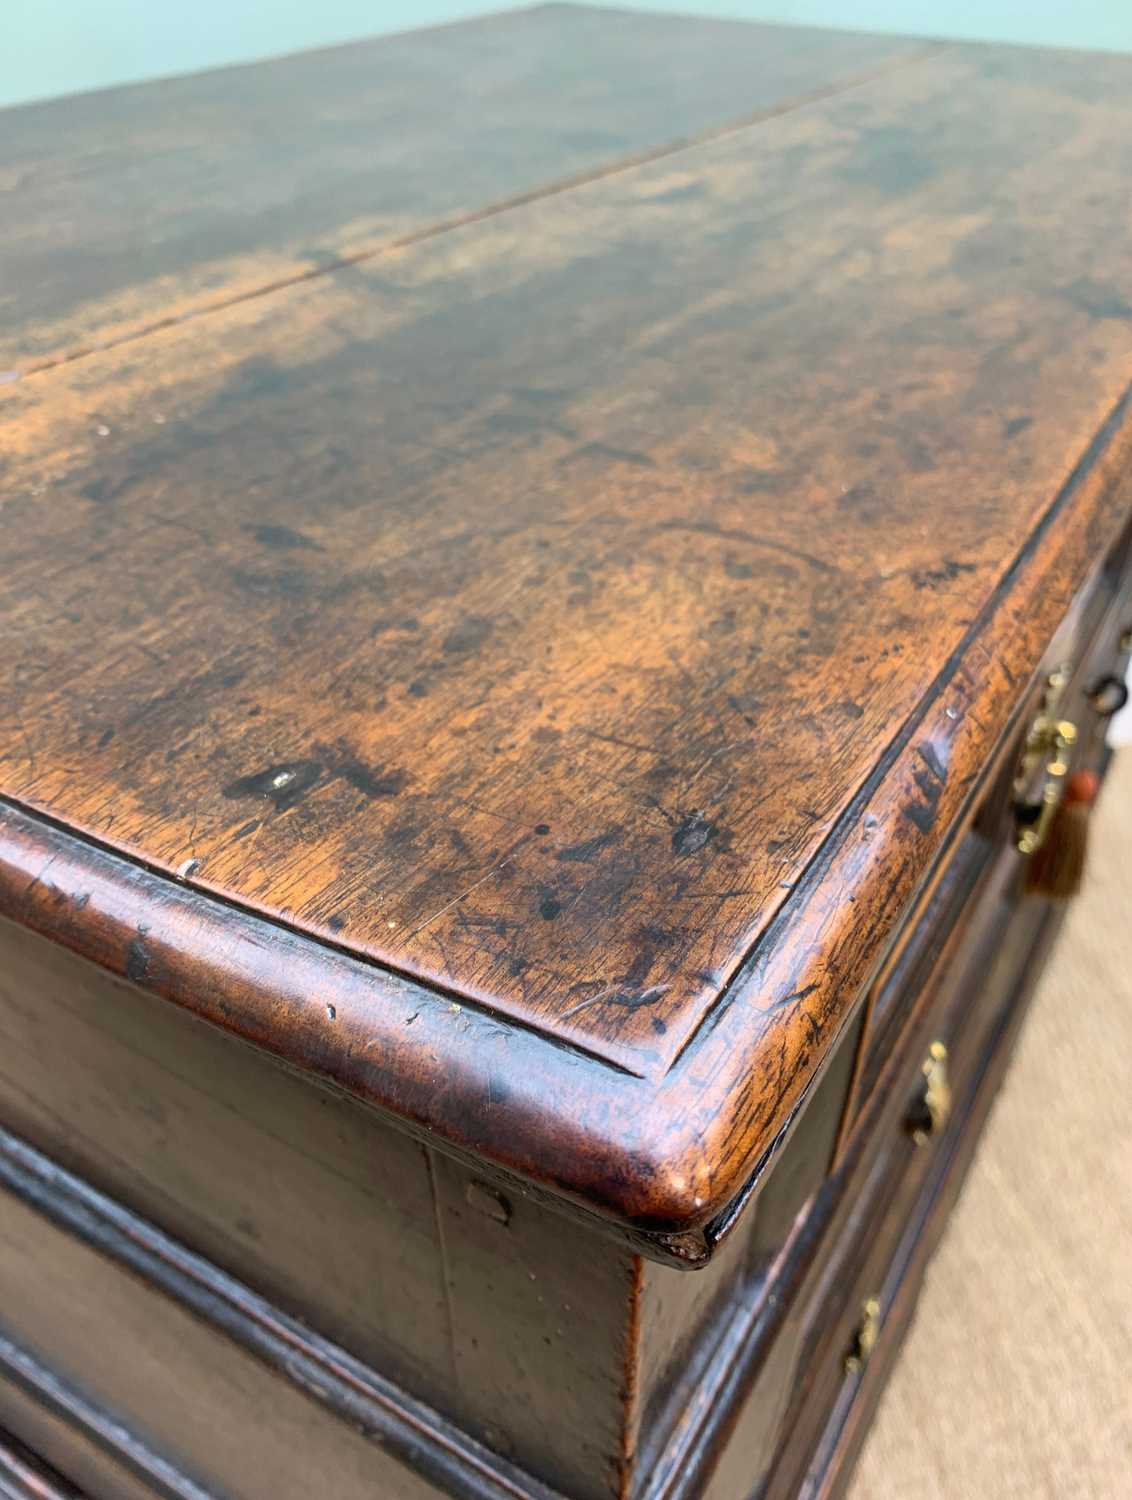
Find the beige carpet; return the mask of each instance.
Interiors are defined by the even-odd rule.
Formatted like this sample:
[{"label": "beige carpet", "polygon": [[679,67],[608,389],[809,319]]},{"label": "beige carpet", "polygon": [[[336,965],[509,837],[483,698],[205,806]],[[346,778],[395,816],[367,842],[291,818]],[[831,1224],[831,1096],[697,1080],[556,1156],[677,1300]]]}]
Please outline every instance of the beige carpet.
[{"label": "beige carpet", "polygon": [[1074,905],[1037,996],[957,1209],[928,1272],[917,1315],[861,1458],[849,1500],[1132,1500],[1132,747],[1124,747],[1115,760],[1096,815],[1086,887]]}]

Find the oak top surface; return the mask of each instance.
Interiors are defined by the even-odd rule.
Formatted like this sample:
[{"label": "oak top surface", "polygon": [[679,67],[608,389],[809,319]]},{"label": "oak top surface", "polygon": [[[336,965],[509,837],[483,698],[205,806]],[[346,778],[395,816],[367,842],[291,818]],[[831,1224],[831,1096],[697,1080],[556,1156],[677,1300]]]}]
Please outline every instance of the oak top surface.
[{"label": "oak top surface", "polygon": [[923,43],[903,39],[626,13],[580,6],[548,6],[185,77],[123,87],[3,111],[0,135],[0,371],[25,369],[251,293],[272,282],[306,274],[576,175],[591,173],[861,76],[923,51]]},{"label": "oak top surface", "polygon": [[[1132,64],[1123,59],[958,46],[918,54],[883,75],[702,143],[15,381],[0,392],[3,510],[0,794],[164,872],[641,1077],[662,1078],[721,1006],[768,925],[889,763],[910,716],[939,693],[1035,530],[1132,378],[1132,278],[1128,258]],[[927,838],[948,772],[947,743],[901,749],[921,792],[868,838]],[[764,1010],[810,993],[777,973]],[[977,677],[953,718],[981,712]],[[875,901],[879,886],[848,887],[841,902]],[[748,1070],[763,1068],[754,1028]]]}]

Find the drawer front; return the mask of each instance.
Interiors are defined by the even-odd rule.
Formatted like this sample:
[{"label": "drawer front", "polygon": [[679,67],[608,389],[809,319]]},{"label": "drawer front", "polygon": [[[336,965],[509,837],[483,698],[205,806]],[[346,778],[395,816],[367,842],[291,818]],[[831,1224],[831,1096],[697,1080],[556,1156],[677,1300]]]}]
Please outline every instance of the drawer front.
[{"label": "drawer front", "polygon": [[[671,1492],[711,1500],[738,1500],[751,1494],[779,1462],[776,1457],[806,1411],[830,1398],[859,1308],[894,1253],[911,1205],[946,1146],[947,1130],[942,1120],[933,1132],[920,1120],[928,1081],[923,1070],[935,1043],[945,1046],[952,1094],[958,1098],[981,1064],[990,1033],[1026,965],[1032,942],[1050,916],[1049,902],[1029,900],[1019,905],[1000,959],[990,965],[983,949],[963,972],[980,975],[982,983],[941,985],[908,1021],[893,1053],[880,1064],[876,1086],[858,1115],[835,1168],[799,1219],[782,1255],[760,1288],[760,1304],[752,1323],[749,1385],[738,1416],[705,1487]],[[980,928],[1003,935],[999,911],[978,911]]]},{"label": "drawer front", "polygon": [[942,992],[953,982],[957,966],[962,964],[972,925],[977,924],[994,856],[990,841],[974,830],[964,835],[957,850],[926,901],[912,931],[868,998],[863,1038],[842,1136],[842,1151],[862,1111],[873,1098],[888,1061],[905,1031],[918,1016],[943,1004]]},{"label": "drawer front", "polygon": [[[789,1500],[827,1494],[837,1472],[839,1483],[849,1463],[839,1447],[849,1440],[843,1431],[864,1387],[877,1387],[908,1320],[923,1267],[946,1208],[953,1199],[1021,1019],[1032,983],[1060,919],[1062,907],[1033,897],[1017,904],[1007,927],[999,929],[996,955],[971,968],[982,975],[978,983],[950,990],[950,999],[927,1016],[920,1033],[924,1061],[909,1060],[903,1048],[899,1066],[881,1080],[880,1092],[897,1104],[865,1151],[858,1139],[849,1148],[873,1163],[862,1208],[827,1263],[811,1304],[799,1379],[783,1421],[780,1446],[760,1500]],[[933,1041],[946,1046],[950,1105],[945,1118],[927,1127],[922,1104]],[[873,1109],[862,1116],[861,1129],[867,1134]]]},{"label": "drawer front", "polygon": [[841,1140],[843,1148],[855,1117],[874,1092],[886,1060],[915,1013],[947,1002],[942,992],[967,982],[962,975],[974,966],[973,957],[998,925],[1008,920],[1021,891],[1026,861],[1016,850],[1017,829],[1014,811],[1014,779],[1030,729],[1041,710],[1051,674],[1061,671],[1067,679],[1055,712],[1076,725],[1077,737],[1070,768],[1102,771],[1107,754],[1105,740],[1109,718],[1121,706],[1132,647],[1132,530],[1113,551],[1088,594],[1054,642],[944,859],[925,881],[923,892],[868,991],[861,1045]]},{"label": "drawer front", "polygon": [[858,1284],[858,1298],[875,1296],[882,1310],[879,1331],[870,1358],[855,1368],[845,1367],[834,1386],[832,1402],[823,1409],[816,1405],[806,1414],[809,1460],[800,1476],[793,1477],[780,1500],[833,1500],[844,1494],[873,1412],[913,1315],[926,1268],[947,1224],[947,1217],[958,1196],[1023,1021],[1036,975],[1057,931],[1064,910],[1057,908],[1037,935],[1027,967],[994,1024],[988,1046],[945,1137],[941,1139],[928,1178],[906,1210],[904,1231],[880,1280],[869,1268]]}]

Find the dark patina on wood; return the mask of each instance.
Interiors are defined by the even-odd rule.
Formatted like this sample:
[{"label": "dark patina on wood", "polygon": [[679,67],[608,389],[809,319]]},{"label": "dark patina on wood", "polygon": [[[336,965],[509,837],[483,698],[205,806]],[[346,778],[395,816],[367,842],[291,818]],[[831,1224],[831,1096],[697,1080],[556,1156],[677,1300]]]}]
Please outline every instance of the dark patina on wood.
[{"label": "dark patina on wood", "polygon": [[639,17],[610,8],[553,4],[200,75],[118,88],[6,111],[0,145],[0,186],[6,211],[0,230],[0,372],[39,369],[279,286],[362,260],[582,180],[680,149],[695,139],[854,85],[933,48],[915,40],[667,16]]},{"label": "dark patina on wood", "polygon": [[310,56],[9,112],[0,142],[0,527],[0,1430],[0,1487],[112,1497],[455,1495],[471,1500],[720,1500],[839,1492],[1056,926],[1057,904],[1026,889],[1012,778],[1052,679],[1077,730],[1073,767],[1100,784],[1106,712],[1132,649],[1132,288],[1125,251],[1132,60],[852,36],[552,6]]},{"label": "dark patina on wood", "polygon": [[1122,235],[1132,110],[1124,60],[958,47],[928,55],[841,94],[388,254],[12,383],[4,389],[2,861],[3,911],[451,1143],[627,1224],[679,1234],[709,1222],[739,1194],[815,1075],[1060,620],[1126,514],[1132,332]]}]

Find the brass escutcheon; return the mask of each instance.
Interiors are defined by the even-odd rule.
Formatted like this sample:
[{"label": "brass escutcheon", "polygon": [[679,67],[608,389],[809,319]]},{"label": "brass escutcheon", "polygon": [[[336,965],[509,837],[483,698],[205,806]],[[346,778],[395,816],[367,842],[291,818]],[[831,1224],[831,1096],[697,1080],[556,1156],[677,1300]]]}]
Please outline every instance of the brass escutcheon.
[{"label": "brass escutcheon", "polygon": [[925,1084],[919,1104],[908,1124],[915,1145],[924,1145],[945,1127],[951,1112],[952,1096],[948,1073],[948,1049],[942,1042],[937,1040],[932,1043],[922,1067]]},{"label": "brass escutcheon", "polygon": [[845,1358],[845,1369],[852,1374],[861,1371],[867,1363],[879,1338],[881,1323],[881,1304],[879,1298],[871,1297],[863,1303],[861,1320],[856,1331],[851,1349]]}]

